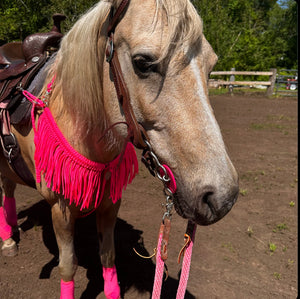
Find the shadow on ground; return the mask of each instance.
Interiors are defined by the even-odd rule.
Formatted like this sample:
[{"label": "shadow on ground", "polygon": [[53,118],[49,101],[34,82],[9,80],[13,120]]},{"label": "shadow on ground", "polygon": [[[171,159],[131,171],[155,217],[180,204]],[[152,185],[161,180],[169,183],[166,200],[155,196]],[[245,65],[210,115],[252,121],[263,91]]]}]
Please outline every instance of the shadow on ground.
[{"label": "shadow on ground", "polygon": [[[122,297],[133,286],[138,292],[151,294],[155,271],[155,265],[151,259],[143,259],[136,254],[133,250],[134,247],[140,254],[147,256],[151,255],[144,246],[142,237],[143,231],[136,229],[130,224],[118,217],[115,230],[116,265],[120,284]],[[81,299],[88,299],[96,298],[103,290],[102,268],[98,252],[99,248],[95,222],[95,213],[84,218],[78,219],[75,226],[75,233],[74,244],[79,266],[84,267],[87,271],[88,284],[81,296]],[[42,200],[27,209],[20,211],[18,215],[18,219],[25,219],[20,228],[24,232],[38,226],[42,228],[43,243],[54,257],[48,263],[43,266],[39,275],[40,279],[49,279],[52,271],[54,267],[58,266],[58,249],[52,225],[50,206],[45,200]],[[179,280],[168,276],[168,279],[164,282],[161,297],[163,299],[168,299],[175,298]],[[193,295],[187,292],[185,298],[190,299],[196,298]]]}]

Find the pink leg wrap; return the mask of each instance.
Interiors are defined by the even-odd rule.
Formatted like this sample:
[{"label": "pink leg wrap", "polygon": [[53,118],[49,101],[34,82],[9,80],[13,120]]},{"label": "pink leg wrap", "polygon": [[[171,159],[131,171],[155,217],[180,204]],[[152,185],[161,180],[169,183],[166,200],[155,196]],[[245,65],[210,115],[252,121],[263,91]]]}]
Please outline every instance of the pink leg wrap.
[{"label": "pink leg wrap", "polygon": [[103,267],[104,288],[104,292],[105,296],[109,299],[119,299],[120,297],[120,288],[118,282],[116,267],[115,266],[112,268],[107,268]]},{"label": "pink leg wrap", "polygon": [[9,226],[6,220],[6,215],[5,211],[3,207],[0,207],[0,238],[4,241],[8,239],[13,235],[11,226]]},{"label": "pink leg wrap", "polygon": [[66,282],[62,280],[61,281],[61,294],[60,299],[74,299],[74,280]]},{"label": "pink leg wrap", "polygon": [[6,219],[8,224],[13,227],[16,226],[17,226],[17,222],[16,205],[15,199],[14,197],[10,198],[5,196],[3,198],[3,206],[6,212],[7,217]]}]

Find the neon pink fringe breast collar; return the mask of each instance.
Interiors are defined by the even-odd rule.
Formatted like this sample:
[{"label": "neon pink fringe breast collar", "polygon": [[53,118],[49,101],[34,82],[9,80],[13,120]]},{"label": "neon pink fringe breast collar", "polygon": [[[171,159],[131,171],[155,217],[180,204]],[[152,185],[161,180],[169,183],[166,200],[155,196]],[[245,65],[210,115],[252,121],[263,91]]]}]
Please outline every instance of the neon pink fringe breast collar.
[{"label": "neon pink fringe breast collar", "polygon": [[[82,209],[89,208],[95,199],[94,207],[98,206],[102,200],[106,183],[110,178],[110,196],[114,204],[122,197],[122,191],[126,189],[127,185],[131,183],[133,179],[138,172],[138,163],[134,147],[131,143],[127,143],[124,154],[117,157],[112,161],[104,164],[92,161],[82,155],[72,148],[59,129],[52,115],[50,110],[46,107],[40,117],[38,123],[37,129],[35,129],[34,122],[34,114],[32,111],[32,121],[35,134],[34,138],[35,148],[35,152],[34,156],[36,169],[36,179],[37,183],[41,183],[41,176],[43,175],[48,188],[70,200],[70,204],[74,204]],[[24,96],[33,103],[33,112],[36,104],[40,106],[45,107],[45,105],[42,101],[26,91],[23,91]],[[49,85],[49,89],[51,89],[52,81]]]}]

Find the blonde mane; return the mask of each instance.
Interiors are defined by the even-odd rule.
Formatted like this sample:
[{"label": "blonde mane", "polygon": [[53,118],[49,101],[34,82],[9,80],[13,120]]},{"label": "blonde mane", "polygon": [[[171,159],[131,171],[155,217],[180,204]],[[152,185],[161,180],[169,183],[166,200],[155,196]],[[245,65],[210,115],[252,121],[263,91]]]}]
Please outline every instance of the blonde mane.
[{"label": "blonde mane", "polygon": [[[63,108],[68,111],[73,118],[76,126],[90,130],[94,127],[104,130],[107,124],[103,104],[102,80],[103,76],[103,64],[105,52],[106,40],[106,26],[105,21],[112,5],[117,8],[122,0],[103,0],[93,7],[79,19],[63,39],[55,61],[49,73],[46,82],[50,81],[55,73],[55,86],[51,99],[52,104],[62,97],[64,103]],[[185,42],[194,43],[198,40],[202,33],[202,22],[196,10],[189,0],[156,0],[156,17],[161,9],[164,11],[167,17],[170,33],[163,48],[163,56],[167,56],[169,51],[170,46],[180,47]]]}]

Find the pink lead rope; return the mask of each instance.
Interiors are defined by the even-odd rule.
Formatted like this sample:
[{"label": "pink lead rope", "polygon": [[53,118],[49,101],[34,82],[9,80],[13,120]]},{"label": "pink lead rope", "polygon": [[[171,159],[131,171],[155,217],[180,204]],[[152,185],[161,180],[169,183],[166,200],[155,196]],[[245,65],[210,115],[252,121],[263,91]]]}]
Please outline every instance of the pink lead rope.
[{"label": "pink lead rope", "polygon": [[159,235],[157,247],[156,261],[156,265],[154,282],[152,294],[152,299],[160,299],[161,290],[162,286],[162,282],[164,271],[164,262],[161,257],[161,251],[160,251],[162,239],[162,233],[159,234]]},{"label": "pink lead rope", "polygon": [[[179,285],[177,291],[176,299],[183,299],[186,291],[190,268],[192,254],[193,242],[194,244],[196,229],[197,225],[193,223],[193,230],[191,240],[190,242],[187,246],[183,260],[181,273]],[[189,226],[190,222],[188,225]]]},{"label": "pink lead rope", "polygon": [[[193,244],[195,239],[196,224],[190,221],[188,223],[186,236],[190,239],[186,242],[180,253],[179,260],[182,253],[184,255],[180,279],[179,284],[177,291],[176,299],[184,299],[185,294],[189,275],[192,253]],[[166,244],[164,244],[164,234],[167,230],[163,220],[160,230],[158,240],[156,258],[156,266],[154,282],[152,294],[152,299],[160,299],[161,293],[163,276],[164,272],[164,264],[167,257],[166,251],[167,251]],[[175,193],[177,188],[175,179],[173,174],[171,170],[167,165],[163,165],[166,170],[170,180],[168,183],[168,187],[172,193]],[[163,257],[161,256],[163,252]],[[167,233],[169,233],[169,229]]]}]

